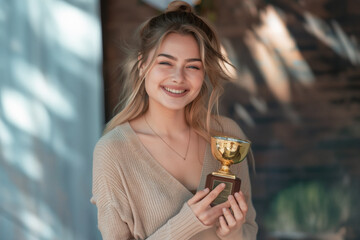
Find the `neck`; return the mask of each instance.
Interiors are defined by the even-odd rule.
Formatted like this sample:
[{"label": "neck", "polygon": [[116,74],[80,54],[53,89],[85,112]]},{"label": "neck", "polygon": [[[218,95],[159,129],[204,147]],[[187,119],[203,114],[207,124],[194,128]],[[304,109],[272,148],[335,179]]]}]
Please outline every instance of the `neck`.
[{"label": "neck", "polygon": [[168,109],[160,111],[156,111],[149,106],[149,107],[148,111],[144,114],[144,116],[152,128],[156,129],[158,134],[163,135],[173,135],[177,134],[181,132],[187,131],[189,127],[186,122],[185,117],[185,113],[184,109],[180,110],[168,110]]}]

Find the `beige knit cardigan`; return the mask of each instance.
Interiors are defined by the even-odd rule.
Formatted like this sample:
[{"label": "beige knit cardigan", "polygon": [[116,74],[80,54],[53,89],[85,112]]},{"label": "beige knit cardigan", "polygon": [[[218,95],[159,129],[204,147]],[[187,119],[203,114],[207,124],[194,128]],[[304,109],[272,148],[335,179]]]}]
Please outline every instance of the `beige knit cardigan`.
[{"label": "beige knit cardigan", "polygon": [[[97,206],[98,214],[98,227],[104,240],[142,239],[157,240],[180,240],[190,239],[205,240],[220,239],[215,235],[216,227],[208,227],[202,224],[193,213],[187,202],[193,195],[190,191],[160,165],[150,154],[140,140],[128,122],[118,126],[101,138],[96,145],[93,158],[93,196],[90,201]],[[246,222],[243,226],[243,239],[256,239],[257,227],[255,220],[255,211],[251,199],[251,190],[247,160],[231,167],[232,171],[242,180],[241,189],[246,196],[249,209],[246,218]],[[198,190],[204,189],[206,177],[208,173],[215,171],[219,168],[219,163],[213,158],[209,144],[207,144],[203,165],[201,179]],[[235,122],[227,118],[221,118],[221,123],[225,135],[241,138],[245,138],[244,134]]]}]

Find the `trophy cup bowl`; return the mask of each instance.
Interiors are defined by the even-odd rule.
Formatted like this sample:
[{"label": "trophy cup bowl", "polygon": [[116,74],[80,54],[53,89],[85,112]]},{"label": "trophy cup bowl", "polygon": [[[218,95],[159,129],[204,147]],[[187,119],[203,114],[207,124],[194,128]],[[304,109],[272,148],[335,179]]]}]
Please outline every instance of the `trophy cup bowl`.
[{"label": "trophy cup bowl", "polygon": [[211,150],[213,155],[221,164],[221,168],[216,172],[208,174],[206,181],[206,186],[211,190],[221,183],[225,183],[226,187],[218,196],[211,205],[216,205],[226,201],[228,196],[229,195],[239,191],[240,190],[241,180],[234,174],[230,170],[230,166],[233,164],[237,164],[244,160],[250,148],[251,142],[247,140],[244,140],[231,137],[223,136],[212,136],[211,139]]}]

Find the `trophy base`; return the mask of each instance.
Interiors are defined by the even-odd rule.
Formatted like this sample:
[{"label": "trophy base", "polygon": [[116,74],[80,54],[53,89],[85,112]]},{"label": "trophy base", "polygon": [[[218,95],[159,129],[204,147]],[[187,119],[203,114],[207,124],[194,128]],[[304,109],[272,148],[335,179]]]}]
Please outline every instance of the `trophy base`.
[{"label": "trophy base", "polygon": [[211,204],[211,206],[214,206],[224,202],[228,200],[228,195],[232,195],[240,190],[241,180],[238,178],[232,179],[225,177],[217,176],[211,173],[207,175],[205,187],[210,189],[210,191],[212,190],[218,185],[222,183],[225,183],[225,188]]}]

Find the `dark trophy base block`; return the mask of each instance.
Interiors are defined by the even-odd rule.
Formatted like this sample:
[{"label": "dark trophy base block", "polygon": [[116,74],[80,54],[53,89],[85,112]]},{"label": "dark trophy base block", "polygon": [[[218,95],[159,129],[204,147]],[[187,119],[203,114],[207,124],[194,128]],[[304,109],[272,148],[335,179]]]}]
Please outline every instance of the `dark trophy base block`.
[{"label": "dark trophy base block", "polygon": [[210,191],[212,190],[218,185],[222,183],[225,183],[226,187],[225,188],[212,203],[211,206],[214,206],[224,202],[228,200],[228,195],[232,195],[240,190],[241,181],[239,178],[233,179],[217,176],[216,176],[211,173],[207,175],[205,187],[210,189]]}]

